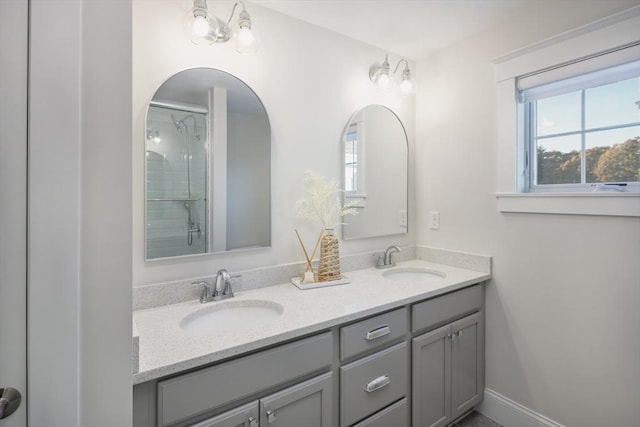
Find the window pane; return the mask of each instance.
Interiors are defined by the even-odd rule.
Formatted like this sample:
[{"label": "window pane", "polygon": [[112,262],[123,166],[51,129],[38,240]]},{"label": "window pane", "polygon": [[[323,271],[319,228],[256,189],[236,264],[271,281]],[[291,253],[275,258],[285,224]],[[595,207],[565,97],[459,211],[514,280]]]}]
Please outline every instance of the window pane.
[{"label": "window pane", "polygon": [[357,161],[357,140],[347,140],[345,143],[345,184],[344,190],[347,192],[353,192],[357,191],[357,168],[358,170]]},{"label": "window pane", "polygon": [[601,182],[629,182],[640,181],[640,126],[586,133],[586,179],[588,183]]},{"label": "window pane", "polygon": [[581,139],[580,135],[570,135],[572,136],[554,137],[537,140],[536,171],[535,185],[549,184],[558,184],[581,183]]},{"label": "window pane", "polygon": [[539,100],[536,102],[537,131],[537,135],[541,136],[581,130],[581,91],[566,94]]},{"label": "window pane", "polygon": [[634,78],[615,83],[585,90],[585,100],[586,128],[590,129],[632,123],[640,122],[640,78]]}]

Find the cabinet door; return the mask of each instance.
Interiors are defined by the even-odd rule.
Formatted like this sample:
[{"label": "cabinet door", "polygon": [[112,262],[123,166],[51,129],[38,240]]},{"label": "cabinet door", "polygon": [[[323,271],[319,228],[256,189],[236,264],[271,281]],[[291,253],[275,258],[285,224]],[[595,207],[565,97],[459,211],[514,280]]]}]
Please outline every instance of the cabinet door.
[{"label": "cabinet door", "polygon": [[224,413],[212,418],[193,425],[190,427],[259,427],[258,420],[259,415],[258,408],[258,401],[255,401]]},{"label": "cabinet door", "polygon": [[274,394],[260,400],[260,427],[331,427],[333,418],[332,386],[332,373],[327,373]]},{"label": "cabinet door", "polygon": [[437,427],[447,425],[451,419],[451,349],[450,336],[451,326],[447,325],[413,339],[412,352],[413,383],[412,388],[412,426],[417,427]]},{"label": "cabinet door", "polygon": [[482,400],[484,387],[484,334],[482,313],[477,313],[452,323],[452,419],[457,418]]}]

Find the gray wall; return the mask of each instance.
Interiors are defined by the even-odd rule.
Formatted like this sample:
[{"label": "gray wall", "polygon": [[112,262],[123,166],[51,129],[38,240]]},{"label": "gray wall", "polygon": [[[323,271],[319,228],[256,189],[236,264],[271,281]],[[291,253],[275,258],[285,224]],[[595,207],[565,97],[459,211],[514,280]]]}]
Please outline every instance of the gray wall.
[{"label": "gray wall", "polygon": [[[416,159],[420,244],[493,255],[494,279],[487,288],[486,380],[487,387],[563,425],[587,427],[640,425],[640,309],[640,218],[530,214],[504,214],[499,212],[494,194],[498,190],[509,191],[509,184],[500,182],[497,171],[503,163],[515,161],[498,149],[496,87],[491,59],[634,5],[639,1],[581,1],[579,6],[574,2],[553,2],[553,7],[536,7],[494,28],[441,51],[418,62],[418,78]],[[440,231],[429,230],[427,212],[431,210],[441,211]]]}]

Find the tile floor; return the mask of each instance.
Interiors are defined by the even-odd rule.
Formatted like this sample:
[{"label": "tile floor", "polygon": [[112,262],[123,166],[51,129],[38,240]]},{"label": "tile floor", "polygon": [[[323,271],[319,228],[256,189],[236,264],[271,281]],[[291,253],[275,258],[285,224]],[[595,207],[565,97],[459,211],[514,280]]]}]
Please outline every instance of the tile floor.
[{"label": "tile floor", "polygon": [[450,427],[504,427],[489,418],[476,411],[473,411],[467,416],[461,420],[451,425]]}]

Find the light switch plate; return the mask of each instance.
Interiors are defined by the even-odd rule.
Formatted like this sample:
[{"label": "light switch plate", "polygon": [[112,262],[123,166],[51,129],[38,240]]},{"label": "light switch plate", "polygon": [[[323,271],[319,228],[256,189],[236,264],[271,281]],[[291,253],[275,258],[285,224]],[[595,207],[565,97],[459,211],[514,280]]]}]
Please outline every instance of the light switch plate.
[{"label": "light switch plate", "polygon": [[402,227],[407,227],[407,211],[405,210],[400,210],[398,211],[399,217],[399,226]]},{"label": "light switch plate", "polygon": [[429,214],[429,229],[438,230],[439,230],[440,226],[440,212],[438,211],[430,211]]}]

